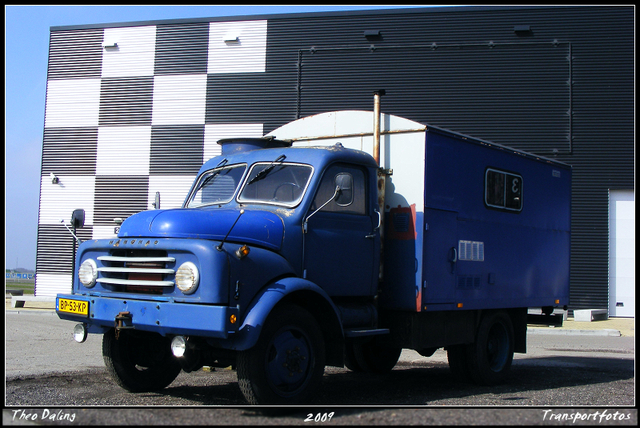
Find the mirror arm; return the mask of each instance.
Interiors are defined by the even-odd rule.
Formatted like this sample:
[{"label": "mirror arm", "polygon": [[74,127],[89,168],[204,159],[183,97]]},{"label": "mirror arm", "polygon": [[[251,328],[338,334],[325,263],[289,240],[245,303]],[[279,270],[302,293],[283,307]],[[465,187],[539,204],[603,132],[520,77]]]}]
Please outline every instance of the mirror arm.
[{"label": "mirror arm", "polygon": [[321,206],[313,212],[307,217],[305,219],[303,223],[303,233],[307,233],[307,224],[309,219],[318,212],[324,208],[328,204],[336,199],[340,192],[340,186],[336,186],[335,192],[334,193],[332,197],[328,200]]}]

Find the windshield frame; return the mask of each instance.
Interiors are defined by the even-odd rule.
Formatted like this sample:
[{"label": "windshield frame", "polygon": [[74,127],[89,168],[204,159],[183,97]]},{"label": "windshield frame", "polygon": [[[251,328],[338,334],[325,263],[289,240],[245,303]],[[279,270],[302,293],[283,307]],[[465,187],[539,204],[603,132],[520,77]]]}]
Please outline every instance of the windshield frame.
[{"label": "windshield frame", "polygon": [[[183,208],[196,208],[225,205],[234,200],[239,190],[243,185],[246,176],[249,169],[247,163],[238,163],[236,164],[225,164],[208,170],[199,175],[187,199],[183,205]],[[192,205],[199,192],[203,189],[203,186],[210,177],[214,176],[214,174],[218,175],[222,170],[230,170],[241,167],[245,168],[232,194],[227,198],[208,203],[204,203],[196,205]]]},{"label": "windshield frame", "polygon": [[[309,164],[297,162],[289,162],[279,161],[275,168],[257,181],[251,182],[259,172],[254,174],[255,168],[264,166],[263,171],[275,163],[271,161],[260,161],[252,164],[246,173],[242,184],[236,194],[236,201],[240,204],[255,204],[272,205],[290,208],[295,208],[303,201],[306,193],[314,176],[315,170],[314,166]],[[255,199],[243,197],[243,193],[250,184],[254,184],[264,180],[268,180],[269,176],[273,173],[277,173],[279,168],[285,167],[302,167],[309,170],[309,174],[303,187],[297,186],[297,183],[284,182],[279,184],[275,190],[277,191],[278,187],[288,184],[294,184],[301,189],[300,195],[294,200],[290,202],[286,202],[269,199]]]}]

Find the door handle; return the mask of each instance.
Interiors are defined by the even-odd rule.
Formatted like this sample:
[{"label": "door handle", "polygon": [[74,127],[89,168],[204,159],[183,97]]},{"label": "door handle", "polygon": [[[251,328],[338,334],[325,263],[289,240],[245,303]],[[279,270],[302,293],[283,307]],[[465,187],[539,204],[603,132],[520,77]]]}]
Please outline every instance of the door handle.
[{"label": "door handle", "polygon": [[370,239],[371,239],[375,238],[376,234],[376,232],[380,229],[381,225],[382,218],[381,213],[377,210],[373,211],[378,214],[378,224],[373,230],[371,234],[365,236],[365,238]]},{"label": "door handle", "polygon": [[457,251],[456,247],[452,247],[451,249],[453,254],[451,260],[450,258],[451,268],[451,273],[453,274],[455,270],[455,265],[457,261]]}]

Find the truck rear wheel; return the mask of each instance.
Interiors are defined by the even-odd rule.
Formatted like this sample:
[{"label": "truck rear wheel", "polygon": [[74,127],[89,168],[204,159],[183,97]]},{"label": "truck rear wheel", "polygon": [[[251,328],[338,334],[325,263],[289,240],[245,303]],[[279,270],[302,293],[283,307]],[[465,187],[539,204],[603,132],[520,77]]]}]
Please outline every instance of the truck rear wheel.
[{"label": "truck rear wheel", "polygon": [[475,344],[467,345],[468,355],[469,374],[472,380],[478,384],[489,385],[497,384],[504,381],[510,369],[513,357],[514,347],[514,335],[512,323],[510,317],[502,311],[485,316],[481,322]]},{"label": "truck rear wheel", "polygon": [[310,313],[298,306],[288,304],[278,308],[268,317],[256,345],[250,349],[239,353],[237,359],[237,375],[240,388],[247,401],[251,404],[296,404],[305,403],[321,383],[325,365],[325,348],[322,332],[316,321]]},{"label": "truck rear wheel", "polygon": [[162,389],[172,383],[181,371],[181,367],[179,363],[171,353],[169,339],[153,333],[121,331],[117,340],[115,336],[115,329],[110,329],[103,337],[102,348],[104,362],[110,374],[121,387],[131,392],[148,392]]}]

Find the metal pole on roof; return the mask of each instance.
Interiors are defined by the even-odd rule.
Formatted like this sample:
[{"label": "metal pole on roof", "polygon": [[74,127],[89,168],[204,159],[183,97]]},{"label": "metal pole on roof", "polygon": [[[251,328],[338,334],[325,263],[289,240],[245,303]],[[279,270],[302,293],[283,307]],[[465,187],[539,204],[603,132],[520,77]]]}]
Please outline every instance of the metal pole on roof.
[{"label": "metal pole on roof", "polygon": [[384,222],[385,204],[386,178],[389,172],[382,167],[380,154],[381,148],[380,136],[381,132],[380,118],[381,114],[380,109],[380,97],[385,94],[385,90],[378,90],[374,92],[374,124],[373,135],[374,139],[373,156],[378,166],[377,186],[378,192],[378,215],[380,238],[380,254],[379,277],[379,285],[383,280],[383,269],[384,251],[383,247],[384,237]]}]

